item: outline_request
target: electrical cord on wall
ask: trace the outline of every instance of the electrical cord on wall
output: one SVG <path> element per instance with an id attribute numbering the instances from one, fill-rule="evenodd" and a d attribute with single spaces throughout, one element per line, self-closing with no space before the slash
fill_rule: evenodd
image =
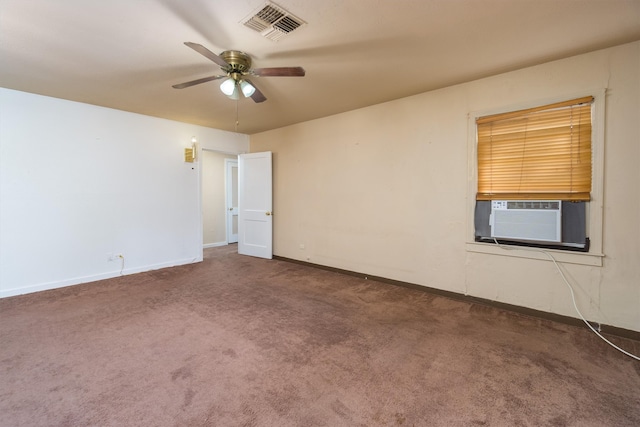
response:
<path id="1" fill-rule="evenodd" d="M 588 328 L 609 345 L 626 355 L 640 362 L 640 357 L 628 352 L 612 343 L 606 338 L 587 321 L 579 309 L 577 305 L 573 288 L 562 271 L 557 261 L 552 254 L 545 250 L 534 248 L 518 247 L 519 250 L 526 250 L 543 253 L 552 261 L 563 280 L 569 289 L 575 311 L 577 312 L 582 321 L 586 324 Z M 495 244 L 499 247 L 506 250 L 512 250 L 517 248 L 509 247 L 498 243 L 497 239 L 493 238 Z"/>
<path id="2" fill-rule="evenodd" d="M 121 265 L 120 276 L 124 275 L 123 274 L 123 272 L 125 265 L 125 259 L 123 255 L 121 254 L 118 255 L 118 256 L 121 260 Z"/>

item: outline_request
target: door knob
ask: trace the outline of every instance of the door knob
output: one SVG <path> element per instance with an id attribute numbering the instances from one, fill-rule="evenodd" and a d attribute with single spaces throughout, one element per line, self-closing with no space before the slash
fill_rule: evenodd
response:
<path id="1" fill-rule="evenodd" d="M 229 211 L 233 211 L 233 207 L 231 207 L 230 206 Z"/>
<path id="2" fill-rule="evenodd" d="M 267 211 L 265 214 L 268 216 L 272 215 L 272 212 Z"/>

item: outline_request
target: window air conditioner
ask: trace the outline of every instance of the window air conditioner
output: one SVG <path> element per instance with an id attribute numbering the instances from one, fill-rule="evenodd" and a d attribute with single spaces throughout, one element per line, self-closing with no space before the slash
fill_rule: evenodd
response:
<path id="1" fill-rule="evenodd" d="M 490 214 L 491 237 L 509 239 L 556 242 L 561 242 L 561 201 L 522 200 L 516 201 L 493 200 Z"/>

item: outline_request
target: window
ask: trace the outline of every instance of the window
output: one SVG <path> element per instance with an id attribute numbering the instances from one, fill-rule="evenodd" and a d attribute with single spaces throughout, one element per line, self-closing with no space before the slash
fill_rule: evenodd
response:
<path id="1" fill-rule="evenodd" d="M 589 251 L 587 216 L 592 189 L 592 106 L 594 98 L 589 96 L 522 110 L 480 117 L 476 118 L 477 154 L 477 185 L 475 215 L 475 240 L 481 242 L 491 242 L 569 250 Z"/>

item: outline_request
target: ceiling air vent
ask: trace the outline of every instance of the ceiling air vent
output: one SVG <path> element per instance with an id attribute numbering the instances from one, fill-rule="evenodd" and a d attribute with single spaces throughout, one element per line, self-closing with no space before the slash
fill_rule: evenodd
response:
<path id="1" fill-rule="evenodd" d="M 299 18 L 271 2 L 268 2 L 256 12 L 245 18 L 242 22 L 246 27 L 250 28 L 259 33 L 263 36 L 271 40 L 276 41 L 289 34 L 306 23 Z"/>

